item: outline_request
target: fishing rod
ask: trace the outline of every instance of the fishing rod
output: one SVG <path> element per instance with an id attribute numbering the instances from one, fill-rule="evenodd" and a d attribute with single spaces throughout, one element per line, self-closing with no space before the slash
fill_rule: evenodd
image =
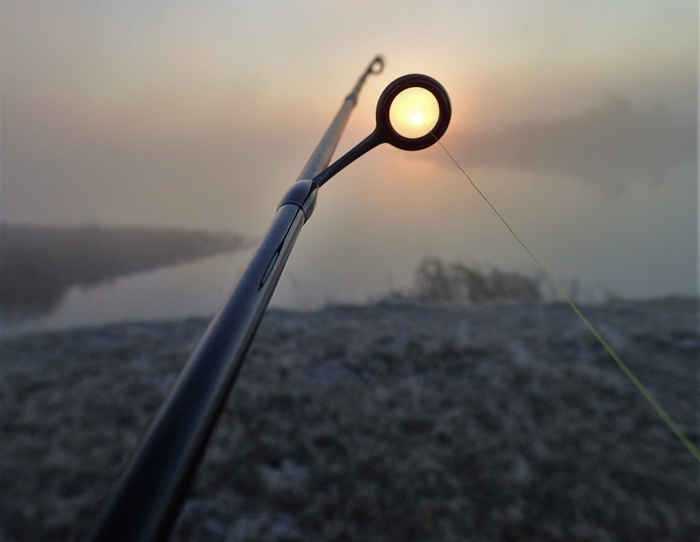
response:
<path id="1" fill-rule="evenodd" d="M 175 381 L 112 491 L 88 539 L 92 542 L 113 541 L 147 542 L 166 540 L 177 518 L 198 465 L 203 457 L 208 440 L 221 413 L 302 226 L 307 222 L 314 210 L 318 189 L 342 169 L 376 146 L 386 143 L 403 150 L 421 150 L 438 141 L 446 131 L 451 117 L 451 104 L 445 89 L 434 78 L 417 74 L 401 76 L 388 85 L 379 98 L 376 109 L 376 126 L 373 132 L 330 166 L 331 158 L 366 78 L 383 71 L 384 61 L 379 55 L 369 64 L 348 96 L 296 181 L 283 197 L 272 221 L 258 247 L 226 299 L 211 321 L 197 347 Z M 431 129 L 421 113 L 411 119 L 412 124 L 423 124 L 426 129 L 423 135 L 411 138 L 392 123 L 392 106 L 399 95 L 414 88 L 429 92 L 436 104 L 437 117 Z"/>

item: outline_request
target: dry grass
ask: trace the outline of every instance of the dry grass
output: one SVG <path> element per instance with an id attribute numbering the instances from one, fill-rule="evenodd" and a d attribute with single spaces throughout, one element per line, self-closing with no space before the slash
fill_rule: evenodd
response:
<path id="1" fill-rule="evenodd" d="M 410 303 L 328 308 L 314 313 L 269 312 L 214 436 L 172 540 L 286 541 L 299 540 L 440 540 L 695 541 L 700 533 L 700 488 L 697 463 L 674 438 L 567 308 L 557 305 L 511 306 L 424 305 Z M 206 324 L 201 320 L 171 323 L 114 325 L 105 328 L 3 339 L 1 347 L 0 382 L 0 541 L 71 540 L 84 533 L 117 472 Z M 624 304 L 587 310 L 606 336 L 698 444 L 698 318 L 695 312 Z"/>

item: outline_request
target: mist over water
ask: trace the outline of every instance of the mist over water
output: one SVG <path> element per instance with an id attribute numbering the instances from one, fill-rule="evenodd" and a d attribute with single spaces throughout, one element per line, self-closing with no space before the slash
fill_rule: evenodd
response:
<path id="1" fill-rule="evenodd" d="M 57 307 L 51 311 L 31 319 L 4 324 L 4 331 L 9 332 L 91 326 L 121 321 L 140 320 L 171 320 L 195 316 L 212 315 L 226 292 L 227 286 L 221 281 L 227 268 L 234 278 L 242 263 L 243 256 L 239 253 L 214 256 L 201 261 L 156 270 L 119 278 L 88 287 L 74 286 L 69 289 Z"/>
<path id="2" fill-rule="evenodd" d="M 252 248 L 228 254 L 221 254 L 195 262 L 177 265 L 115 279 L 95 285 L 70 287 L 56 306 L 32 317 L 16 320 L 2 319 L 2 333 L 9 334 L 29 331 L 63 329 L 75 327 L 88 327 L 115 322 L 169 320 L 212 316 L 226 297 L 250 257 Z M 297 310 L 314 310 L 332 303 L 360 304 L 386 295 L 393 290 L 404 290 L 411 287 L 413 272 L 397 275 L 386 269 L 382 272 L 359 268 L 358 273 L 347 267 L 340 275 L 330 264 L 319 270 L 307 270 L 291 261 L 283 274 L 269 306 Z M 332 274 L 324 276 L 324 271 Z"/>
<path id="3" fill-rule="evenodd" d="M 16 322 L 2 321 L 2 332 L 6 334 L 35 330 L 44 330 L 91 326 L 123 321 L 177 320 L 192 317 L 209 317 L 218 309 L 243 269 L 254 249 L 248 248 L 195 261 L 113 279 L 95 285 L 70 287 L 56 307 L 42 315 Z M 410 292 L 414 287 L 416 269 L 426 254 L 418 247 L 412 245 L 410 237 L 393 232 L 393 251 L 387 254 L 385 242 L 372 237 L 372 231 L 358 231 L 355 240 L 344 239 L 331 246 L 315 247 L 314 243 L 321 234 L 313 229 L 317 225 L 310 222 L 303 230 L 271 300 L 271 307 L 299 310 L 314 310 L 329 304 L 340 303 L 361 304 L 387 296 L 390 292 Z M 441 245 L 435 244 L 433 254 L 447 263 L 459 261 L 484 269 L 516 270 L 534 278 L 539 276 L 524 256 L 520 247 L 511 246 L 510 258 L 502 258 L 497 247 L 481 256 L 494 258 L 486 266 L 470 256 L 462 238 L 471 236 L 465 233 L 463 237 L 445 235 Z M 647 298 L 679 293 L 675 283 L 659 284 L 659 289 L 645 288 L 643 272 L 638 272 L 625 286 L 632 289 L 603 287 L 578 280 L 576 274 L 557 276 L 565 286 L 574 288 L 580 302 L 602 301 L 610 293 L 632 298 Z M 551 300 L 555 293 L 541 280 L 543 295 Z M 497 244 L 507 244 L 511 241 L 503 233 Z M 680 294 L 694 295 L 692 288 Z M 585 246 L 578 251 L 585 254 Z"/>
<path id="4" fill-rule="evenodd" d="M 369 21 L 361 5 L 336 5 L 322 12 L 305 2 L 270 10 L 257 3 L 137 6 L 18 3 L 2 5 L 2 220 L 8 222 L 74 226 L 87 223 L 232 231 L 253 238 L 261 237 L 280 199 L 307 159 L 366 63 L 380 52 L 386 60 L 385 74 L 368 79 L 338 148 L 339 155 L 373 130 L 375 103 L 387 83 L 406 73 L 424 73 L 438 79 L 449 92 L 454 114 L 443 143 L 552 274 L 565 282 L 578 281 L 585 300 L 611 293 L 631 298 L 698 294 L 698 46 L 698 3 L 649 1 L 547 6 L 514 5 L 506 12 L 491 2 L 464 2 L 409 2 L 398 24 L 395 6 L 377 4 Z M 425 257 L 533 274 L 536 267 L 438 146 L 411 154 L 382 146 L 364 156 L 322 189 L 314 216 L 301 234 L 272 304 L 310 309 L 330 302 L 359 302 L 411 286 L 415 269 Z M 213 312 L 244 263 L 237 260 L 222 266 L 204 262 L 118 279 L 103 285 L 73 288 L 42 322 L 93 323 L 108 319 L 176 317 Z M 307 40 L 298 28 L 317 28 L 316 40 Z"/>
<path id="5" fill-rule="evenodd" d="M 350 172 L 344 172 L 320 190 L 317 209 L 300 234 L 271 302 L 272 306 L 310 311 L 330 303 L 362 303 L 413 287 L 415 271 L 425 257 L 438 258 L 446 263 L 460 262 L 476 268 L 494 268 L 539 277 L 536 266 L 460 173 L 432 166 L 415 154 L 388 177 L 378 178 L 373 168 L 387 155 L 379 153 Z M 471 167 L 471 176 L 551 273 L 566 286 L 574 285 L 580 302 L 602 301 L 609 294 L 637 300 L 670 295 L 697 296 L 697 219 L 693 211 L 697 190 L 692 183 L 674 182 L 662 188 L 643 182 L 627 186 L 624 198 L 612 196 L 601 204 L 596 186 L 553 175 Z M 168 320 L 214 314 L 250 257 L 252 247 L 231 253 L 119 278 L 93 285 L 71 287 L 54 309 L 32 320 L 2 323 L 3 332 L 87 326 L 126 320 Z M 264 232 L 263 222 L 272 218 L 272 209 L 260 213 L 258 237 Z M 545 285 L 542 292 L 551 298 L 553 292 Z M 252 223 L 245 238 L 251 238 Z"/>
<path id="6" fill-rule="evenodd" d="M 145 228 L 106 228 L 95 224 L 65 228 L 3 224 L 0 233 L 2 256 L 0 263 L 0 319 L 4 328 L 45 327 L 61 327 L 92 324 L 125 319 L 145 319 L 186 316 L 194 311 L 197 315 L 210 287 L 212 275 L 206 266 L 196 271 L 183 263 L 201 260 L 217 254 L 235 253 L 251 246 L 250 240 L 231 233 Z"/>

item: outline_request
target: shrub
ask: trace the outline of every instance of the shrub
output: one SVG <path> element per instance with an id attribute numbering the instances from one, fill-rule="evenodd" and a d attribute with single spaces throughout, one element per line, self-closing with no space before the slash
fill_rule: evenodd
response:
<path id="1" fill-rule="evenodd" d="M 525 303 L 535 303 L 541 301 L 540 281 L 515 272 L 504 272 L 494 268 L 487 271 L 472 268 L 460 263 L 445 264 L 439 259 L 425 258 L 416 271 L 415 284 L 415 294 L 421 301 L 440 302 L 465 301 L 476 305 L 496 301 L 505 301 Z"/>

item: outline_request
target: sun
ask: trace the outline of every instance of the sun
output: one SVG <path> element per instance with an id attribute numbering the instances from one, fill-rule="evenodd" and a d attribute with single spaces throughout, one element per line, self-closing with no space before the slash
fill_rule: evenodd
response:
<path id="1" fill-rule="evenodd" d="M 410 115 L 410 122 L 416 126 L 420 126 L 424 124 L 425 119 L 425 115 L 421 112 L 415 112 Z"/>
<path id="2" fill-rule="evenodd" d="M 389 119 L 393 127 L 399 135 L 409 138 L 418 138 L 427 134 L 437 123 L 439 116 L 439 105 L 432 93 L 425 89 L 418 87 L 411 87 L 399 93 L 390 106 Z"/>

